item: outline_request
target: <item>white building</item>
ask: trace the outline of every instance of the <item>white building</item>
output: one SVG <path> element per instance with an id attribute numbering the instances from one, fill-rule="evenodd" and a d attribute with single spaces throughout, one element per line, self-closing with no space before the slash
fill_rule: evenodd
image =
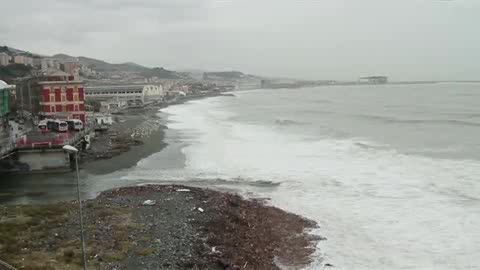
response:
<path id="1" fill-rule="evenodd" d="M 91 86 L 85 87 L 85 94 L 87 99 L 107 100 L 111 100 L 113 99 L 121 101 L 126 101 L 129 106 L 142 106 L 148 103 L 159 101 L 163 98 L 164 94 L 162 86 L 150 85 L 102 85 L 100 86 Z"/>
<path id="2" fill-rule="evenodd" d="M 114 113 L 119 111 L 122 109 L 126 108 L 128 105 L 126 100 L 120 100 L 117 98 L 116 98 L 109 100 L 100 102 L 101 106 L 100 107 L 100 112 L 103 113 Z"/>
<path id="3" fill-rule="evenodd" d="M 6 53 L 2 52 L 1 54 L 0 52 L 0 66 L 5 66 L 9 64 L 10 56 Z"/>
<path id="4" fill-rule="evenodd" d="M 157 101 L 162 100 L 165 95 L 163 88 L 161 85 L 145 85 L 144 88 L 145 102 L 153 102 Z"/>
<path id="5" fill-rule="evenodd" d="M 13 58 L 14 61 L 13 62 L 17 64 L 21 64 L 33 66 L 33 58 L 25 55 L 17 54 L 19 55 L 15 55 Z"/>
<path id="6" fill-rule="evenodd" d="M 58 59 L 47 57 L 49 58 L 42 58 L 41 61 L 41 68 L 42 70 L 46 70 L 50 68 L 60 69 L 61 67 L 60 62 Z"/>

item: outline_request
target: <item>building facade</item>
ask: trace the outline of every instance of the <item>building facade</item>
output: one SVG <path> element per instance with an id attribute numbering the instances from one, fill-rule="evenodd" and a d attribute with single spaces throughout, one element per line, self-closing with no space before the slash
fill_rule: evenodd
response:
<path id="1" fill-rule="evenodd" d="M 380 84 L 387 84 L 388 82 L 388 77 L 386 76 L 372 76 L 368 77 L 362 77 L 359 79 L 359 83 L 362 84 L 369 84 L 373 85 Z"/>
<path id="2" fill-rule="evenodd" d="M 61 71 L 50 69 L 41 76 L 27 80 L 17 84 L 17 100 L 20 104 L 19 105 L 20 110 L 29 112 L 32 116 L 41 119 L 47 118 L 64 119 L 78 119 L 85 123 L 86 122 L 84 89 L 82 81 L 76 79 L 71 75 Z"/>
<path id="3" fill-rule="evenodd" d="M 33 58 L 32 58 L 28 56 L 19 54 L 20 55 L 15 55 L 13 58 L 14 61 L 13 62 L 17 64 L 21 64 L 33 66 Z"/>
<path id="4" fill-rule="evenodd" d="M 79 68 L 79 66 L 78 61 L 77 61 L 71 60 L 73 61 L 66 61 L 61 64 L 62 68 L 62 70 L 66 72 L 67 73 L 74 75 L 74 74 L 78 74 Z"/>
<path id="5" fill-rule="evenodd" d="M 157 101 L 162 100 L 165 94 L 164 95 L 163 87 L 160 85 L 146 85 L 143 90 L 145 98 L 145 102 L 153 102 Z"/>
<path id="6" fill-rule="evenodd" d="M 10 56 L 6 53 L 2 52 L 1 54 L 0 52 L 0 66 L 4 66 L 9 65 L 10 60 Z"/>
<path id="7" fill-rule="evenodd" d="M 4 130 L 8 122 L 9 106 L 9 86 L 5 82 L 0 80 L 0 131 Z"/>
<path id="8" fill-rule="evenodd" d="M 163 89 L 161 86 L 151 85 L 102 85 L 100 86 L 91 86 L 85 87 L 85 94 L 87 99 L 105 100 L 115 100 L 126 101 L 129 106 L 142 106 L 148 103 L 158 101 L 162 99 L 164 95 Z"/>

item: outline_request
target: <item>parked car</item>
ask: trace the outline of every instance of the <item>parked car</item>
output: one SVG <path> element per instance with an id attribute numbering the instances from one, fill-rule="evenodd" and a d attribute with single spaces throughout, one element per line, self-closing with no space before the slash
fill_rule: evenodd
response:
<path id="1" fill-rule="evenodd" d="M 57 132 L 67 132 L 68 130 L 68 126 L 67 122 L 60 120 L 55 120 L 53 123 L 53 130 Z"/>
<path id="2" fill-rule="evenodd" d="M 48 125 L 48 120 L 41 120 L 38 124 L 38 128 L 43 132 L 45 132 L 49 130 L 48 126 L 47 123 Z"/>
<path id="3" fill-rule="evenodd" d="M 67 119 L 69 120 L 64 120 L 67 122 L 69 130 L 79 131 L 83 130 L 84 126 L 82 121 L 78 119 Z"/>

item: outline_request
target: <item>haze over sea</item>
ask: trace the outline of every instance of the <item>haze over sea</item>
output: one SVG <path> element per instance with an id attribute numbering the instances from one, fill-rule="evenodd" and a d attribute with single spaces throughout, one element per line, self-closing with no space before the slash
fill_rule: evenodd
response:
<path id="1" fill-rule="evenodd" d="M 341 269 L 407 269 L 411 268 L 462 269 L 475 268 L 479 266 L 480 229 L 480 84 L 466 84 L 443 83 L 418 85 L 346 86 L 237 92 L 236 98 L 220 97 L 190 102 L 186 104 L 167 108 L 160 114 L 168 116 L 170 130 L 167 134 L 168 149 L 142 160 L 136 167 L 123 173 L 121 178 L 128 181 L 140 179 L 153 182 L 159 179 L 179 181 L 192 181 L 232 189 L 252 197 L 269 197 L 272 204 L 316 220 L 322 226 L 317 232 L 329 239 L 319 243 L 319 257 Z M 183 155 L 173 155 L 179 149 Z M 319 266 L 320 260 L 311 268 Z"/>

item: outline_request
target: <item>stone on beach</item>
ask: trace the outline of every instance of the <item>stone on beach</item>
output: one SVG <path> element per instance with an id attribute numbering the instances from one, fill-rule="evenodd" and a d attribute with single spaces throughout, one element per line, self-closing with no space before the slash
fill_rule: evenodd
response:
<path id="1" fill-rule="evenodd" d="M 291 265 L 295 270 L 309 263 L 317 241 L 304 232 L 307 229 L 315 227 L 314 223 L 298 216 L 258 202 L 245 200 L 236 195 L 200 188 L 169 185 L 154 185 L 119 188 L 103 192 L 96 198 L 85 202 L 85 224 L 88 247 L 88 265 L 92 269 L 279 269 L 275 261 L 279 257 L 282 264 Z M 75 201 L 43 206 L 29 206 L 37 209 L 22 209 L 27 206 L 11 206 L 5 212 L 16 211 L 38 215 L 32 218 L 43 222 L 30 222 L 24 229 L 13 235 L 4 248 L 0 246 L 0 256 L 19 269 L 42 263 L 46 265 L 45 269 L 78 269 L 81 263 L 78 234 L 78 209 Z M 144 207 L 142 202 L 162 202 L 162 207 Z M 30 239 L 27 250 L 18 245 L 22 239 Z M 185 194 L 176 191 L 180 189 L 189 189 L 189 200 L 185 200 Z M 4 222 L 0 224 L 0 232 L 8 228 L 14 228 Z M 204 200 L 208 202 L 208 212 L 197 206 L 204 204 Z M 73 249 L 72 257 L 64 257 L 67 249 Z M 12 221 L 15 226 L 23 226 L 19 223 Z M 38 254 L 43 255 L 40 263 Z"/>
<path id="2" fill-rule="evenodd" d="M 156 201 L 154 200 L 145 200 L 142 204 L 142 205 L 147 206 L 151 206 L 156 205 Z"/>

